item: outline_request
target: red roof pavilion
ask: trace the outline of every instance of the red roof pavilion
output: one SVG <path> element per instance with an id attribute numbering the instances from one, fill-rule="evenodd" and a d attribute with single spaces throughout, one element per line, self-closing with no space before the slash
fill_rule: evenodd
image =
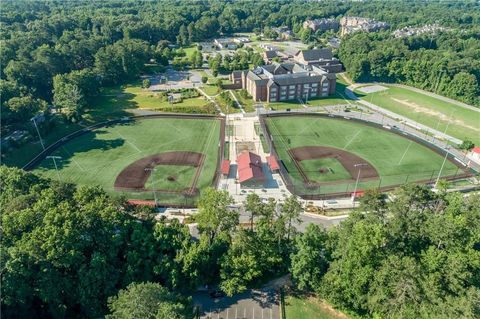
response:
<path id="1" fill-rule="evenodd" d="M 479 146 L 475 146 L 472 150 L 473 154 L 474 153 L 480 154 L 480 147 Z"/>
<path id="2" fill-rule="evenodd" d="M 251 152 L 244 151 L 237 156 L 238 171 L 239 181 L 241 183 L 249 181 L 254 181 L 262 182 L 266 179 L 262 170 L 262 164 L 260 156 Z"/>

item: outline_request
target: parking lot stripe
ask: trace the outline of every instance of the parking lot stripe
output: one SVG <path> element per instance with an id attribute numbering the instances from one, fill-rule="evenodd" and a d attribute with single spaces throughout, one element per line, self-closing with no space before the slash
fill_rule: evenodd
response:
<path id="1" fill-rule="evenodd" d="M 237 316 L 238 308 L 235 308 L 235 319 L 237 319 Z"/>
<path id="2" fill-rule="evenodd" d="M 270 319 L 273 319 L 272 307 L 271 309 L 270 307 Z"/>
<path id="3" fill-rule="evenodd" d="M 230 318 L 229 317 L 229 309 L 227 309 L 226 319 Z"/>

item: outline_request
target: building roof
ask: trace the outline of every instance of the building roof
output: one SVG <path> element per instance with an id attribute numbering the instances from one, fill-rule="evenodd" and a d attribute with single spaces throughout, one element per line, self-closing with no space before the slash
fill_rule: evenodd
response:
<path id="1" fill-rule="evenodd" d="M 477 146 L 473 148 L 472 151 L 474 153 L 480 154 L 480 147 L 478 146 Z"/>
<path id="2" fill-rule="evenodd" d="M 230 161 L 228 160 L 223 160 L 221 164 L 221 172 L 223 175 L 227 175 L 229 174 L 230 166 Z"/>
<path id="3" fill-rule="evenodd" d="M 267 51 L 265 51 L 264 54 L 265 58 L 270 59 L 274 58 L 278 56 L 277 51 L 269 50 Z"/>
<path id="4" fill-rule="evenodd" d="M 297 53 L 300 57 L 303 57 L 303 60 L 308 61 L 330 60 L 332 60 L 333 56 L 332 52 L 330 48 L 323 48 L 321 49 L 303 50 Z"/>
<path id="5" fill-rule="evenodd" d="M 262 170 L 262 165 L 260 156 L 251 152 L 245 151 L 239 154 L 237 158 L 238 170 L 239 182 L 242 183 L 249 180 L 253 179 L 260 180 L 264 180 L 265 178 L 264 174 Z"/>
<path id="6" fill-rule="evenodd" d="M 277 170 L 279 170 L 279 165 L 274 155 L 266 156 L 267 162 L 269 166 L 272 171 Z"/>

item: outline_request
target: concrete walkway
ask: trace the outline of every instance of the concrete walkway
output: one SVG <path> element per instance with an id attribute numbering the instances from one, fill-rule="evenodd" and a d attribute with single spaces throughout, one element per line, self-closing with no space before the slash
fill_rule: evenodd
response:
<path id="1" fill-rule="evenodd" d="M 227 90 L 231 93 L 230 94 L 243 114 L 245 114 L 245 112 L 242 105 L 240 103 L 235 95 L 232 90 Z"/>
<path id="2" fill-rule="evenodd" d="M 220 107 L 213 97 L 212 97 L 204 92 L 201 88 L 197 87 L 196 88 L 197 90 L 210 101 L 214 104 L 218 112 L 222 113 L 222 111 Z"/>

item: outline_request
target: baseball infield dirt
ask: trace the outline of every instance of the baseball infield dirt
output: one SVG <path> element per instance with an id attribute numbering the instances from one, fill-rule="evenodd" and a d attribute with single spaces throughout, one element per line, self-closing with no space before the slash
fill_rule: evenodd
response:
<path id="1" fill-rule="evenodd" d="M 304 160 L 327 158 L 335 158 L 340 162 L 354 180 L 356 179 L 360 171 L 359 180 L 366 180 L 379 178 L 378 172 L 376 170 L 372 165 L 362 158 L 350 152 L 335 148 L 320 146 L 307 146 L 290 149 L 287 151 L 294 161 L 295 165 L 304 179 L 305 183 L 312 184 L 307 175 L 299 163 Z"/>
<path id="2" fill-rule="evenodd" d="M 193 184 L 188 187 L 192 190 L 196 187 L 196 182 L 201 171 L 201 167 L 204 161 L 204 154 L 195 152 L 181 151 L 175 151 L 173 152 L 168 152 L 160 153 L 145 157 L 132 163 L 122 170 L 122 171 L 117 177 L 114 184 L 115 189 L 120 190 L 124 190 L 145 191 L 145 184 L 151 173 L 151 169 L 158 165 L 180 165 L 197 167 L 193 181 Z"/>

